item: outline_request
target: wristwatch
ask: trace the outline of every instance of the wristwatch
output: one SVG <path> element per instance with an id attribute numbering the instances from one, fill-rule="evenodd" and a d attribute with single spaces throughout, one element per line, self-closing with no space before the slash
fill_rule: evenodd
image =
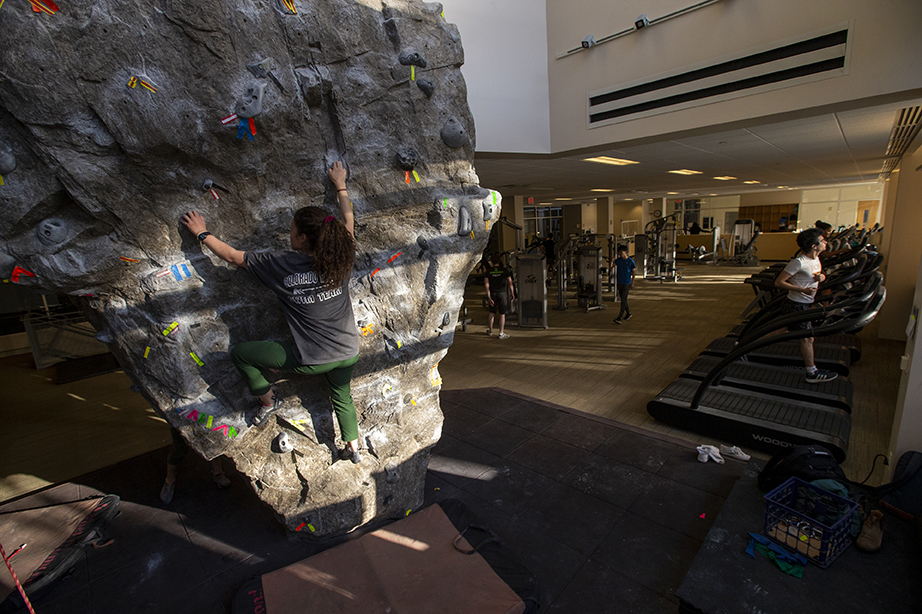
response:
<path id="1" fill-rule="evenodd" d="M 213 234 L 209 231 L 205 231 L 197 235 L 198 241 L 203 242 L 207 236 L 211 236 Z"/>

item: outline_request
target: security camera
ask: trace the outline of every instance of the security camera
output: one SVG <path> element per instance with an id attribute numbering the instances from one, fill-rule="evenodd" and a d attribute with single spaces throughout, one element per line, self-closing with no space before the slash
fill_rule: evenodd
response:
<path id="1" fill-rule="evenodd" d="M 587 49 L 597 44 L 595 39 L 593 35 L 588 35 L 582 40 L 581 44 L 582 48 Z"/>
<path id="2" fill-rule="evenodd" d="M 650 20 L 648 18 L 646 14 L 642 14 L 638 17 L 637 17 L 634 23 L 635 29 L 638 30 L 642 29 L 650 24 Z"/>

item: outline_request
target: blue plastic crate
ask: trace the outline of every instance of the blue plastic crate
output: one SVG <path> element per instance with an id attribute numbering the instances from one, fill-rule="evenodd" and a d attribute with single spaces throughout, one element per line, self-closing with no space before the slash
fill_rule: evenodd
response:
<path id="1" fill-rule="evenodd" d="M 804 555 L 815 564 L 823 568 L 828 567 L 851 543 L 850 529 L 858 504 L 850 500 L 810 484 L 796 477 L 792 477 L 764 496 L 766 504 L 764 534 L 780 545 Z"/>

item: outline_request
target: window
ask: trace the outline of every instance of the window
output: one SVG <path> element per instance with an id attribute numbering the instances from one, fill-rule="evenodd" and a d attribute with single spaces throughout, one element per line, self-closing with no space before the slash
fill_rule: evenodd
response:
<path id="1" fill-rule="evenodd" d="M 551 236 L 558 240 L 561 238 L 562 227 L 563 223 L 563 208 L 559 206 L 555 207 L 527 207 L 523 208 L 524 220 L 523 226 L 527 244 L 534 240 L 535 234 L 539 234 L 542 239 Z"/>

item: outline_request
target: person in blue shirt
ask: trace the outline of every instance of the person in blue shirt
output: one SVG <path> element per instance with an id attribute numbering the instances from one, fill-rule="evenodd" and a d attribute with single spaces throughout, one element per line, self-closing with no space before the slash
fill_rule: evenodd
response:
<path id="1" fill-rule="evenodd" d="M 617 246 L 617 258 L 612 261 L 612 265 L 616 270 L 616 275 L 617 291 L 621 305 L 621 307 L 618 317 L 614 319 L 615 323 L 620 325 L 625 320 L 630 320 L 632 316 L 628 303 L 628 298 L 629 292 L 633 285 L 636 266 L 632 258 L 628 256 L 627 246 L 622 245 Z"/>

